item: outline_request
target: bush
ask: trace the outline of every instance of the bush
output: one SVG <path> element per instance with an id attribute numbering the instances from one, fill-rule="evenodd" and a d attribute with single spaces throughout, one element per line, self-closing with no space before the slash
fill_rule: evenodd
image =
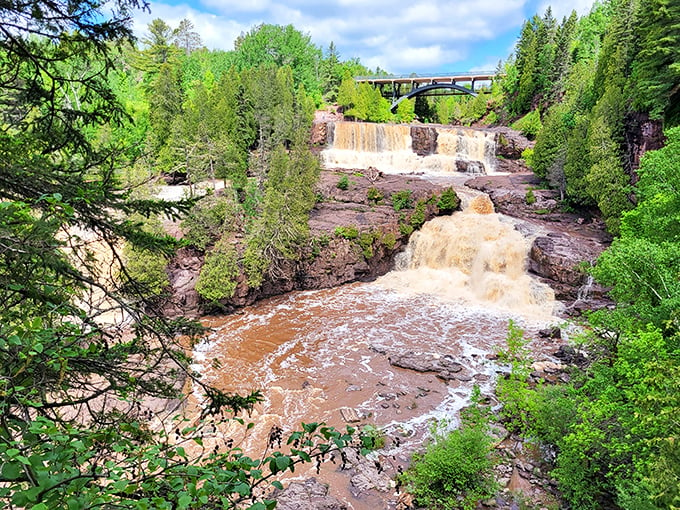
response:
<path id="1" fill-rule="evenodd" d="M 232 231 L 236 228 L 238 220 L 238 206 L 234 198 L 226 195 L 209 195 L 196 203 L 184 220 L 181 225 L 184 232 L 184 239 L 197 248 L 203 250 L 227 232 Z"/>
<path id="2" fill-rule="evenodd" d="M 535 204 L 537 200 L 535 195 L 532 190 L 528 190 L 525 195 L 525 201 L 526 205 L 531 205 Z"/>
<path id="3" fill-rule="evenodd" d="M 525 162 L 529 168 L 533 168 L 534 166 L 533 158 L 534 154 L 534 149 L 529 147 L 527 147 L 522 151 L 521 156 L 521 157 Z"/>
<path id="4" fill-rule="evenodd" d="M 410 190 L 402 190 L 392 194 L 391 198 L 394 210 L 397 212 L 401 211 L 402 209 L 411 208 L 412 206 L 412 197 L 411 199 L 412 191 Z"/>
<path id="5" fill-rule="evenodd" d="M 519 131 L 530 140 L 534 140 L 539 132 L 542 128 L 542 124 L 539 110 L 533 110 L 521 118 L 514 122 L 511 126 L 511 128 Z"/>
<path id="6" fill-rule="evenodd" d="M 367 198 L 369 202 L 373 202 L 377 204 L 381 202 L 383 200 L 384 196 L 382 192 L 378 189 L 374 187 L 372 187 L 367 190 Z"/>
<path id="7" fill-rule="evenodd" d="M 457 209 L 460 205 L 460 201 L 454 189 L 450 187 L 442 192 L 440 197 L 437 202 L 437 206 L 441 212 L 446 213 L 450 213 Z"/>
<path id="8" fill-rule="evenodd" d="M 123 251 L 123 255 L 126 261 L 126 271 L 131 281 L 125 281 L 122 289 L 124 294 L 134 296 L 140 294 L 147 298 L 155 298 L 163 296 L 167 291 L 170 285 L 169 277 L 166 270 L 167 264 L 167 259 L 156 252 L 144 249 L 134 248 L 130 245 L 126 244 Z"/>
<path id="9" fill-rule="evenodd" d="M 353 226 L 348 226 L 344 227 L 336 227 L 334 231 L 335 235 L 349 240 L 357 239 L 359 237 L 359 233 L 357 227 Z"/>
<path id="10" fill-rule="evenodd" d="M 349 180 L 347 176 L 348 175 L 344 175 L 339 178 L 339 179 L 336 185 L 337 188 L 343 190 L 347 190 L 349 187 Z"/>
<path id="11" fill-rule="evenodd" d="M 220 243 L 215 249 L 207 254 L 197 282 L 195 288 L 197 292 L 202 298 L 214 303 L 232 297 L 237 287 L 237 279 L 240 273 L 238 262 L 238 256 L 233 246 L 226 243 Z"/>
<path id="12" fill-rule="evenodd" d="M 359 236 L 358 241 L 359 245 L 362 249 L 362 253 L 367 260 L 372 257 L 374 253 L 373 250 L 373 243 L 376 237 L 373 233 L 368 232 L 364 232 Z"/>
<path id="13" fill-rule="evenodd" d="M 385 445 L 385 433 L 381 429 L 369 424 L 362 427 L 359 436 L 361 443 L 362 449 L 369 450 L 375 450 L 383 448 Z"/>
<path id="14" fill-rule="evenodd" d="M 397 242 L 397 238 L 396 237 L 393 233 L 389 232 L 390 233 L 384 233 L 382 236 L 381 241 L 384 246 L 389 249 L 392 250 L 395 246 Z"/>
<path id="15" fill-rule="evenodd" d="M 427 206 L 426 202 L 420 200 L 416 205 L 414 212 L 411 215 L 409 221 L 410 225 L 416 229 L 422 226 L 425 221 L 425 214 Z"/>
<path id="16" fill-rule="evenodd" d="M 491 438 L 487 433 L 485 423 L 465 425 L 461 428 L 448 433 L 436 428 L 433 431 L 433 439 L 427 444 L 425 453 L 414 455 L 412 463 L 401 479 L 406 482 L 408 491 L 414 496 L 416 504 L 429 510 L 474 509 L 479 501 L 491 497 L 497 488 L 493 478 L 494 461 L 492 457 L 493 443 Z"/>

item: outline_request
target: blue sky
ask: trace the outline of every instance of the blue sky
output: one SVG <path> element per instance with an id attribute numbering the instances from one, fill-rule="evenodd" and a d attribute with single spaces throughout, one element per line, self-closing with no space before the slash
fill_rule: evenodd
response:
<path id="1" fill-rule="evenodd" d="M 151 2 L 151 13 L 137 13 L 134 22 L 135 32 L 140 36 L 144 34 L 147 24 L 154 18 L 161 18 L 174 28 L 183 17 L 192 20 L 206 47 L 214 49 L 233 49 L 233 42 L 238 35 L 261 23 L 284 25 L 291 24 L 311 37 L 313 42 L 324 49 L 333 41 L 343 59 L 358 57 L 363 64 L 371 68 L 379 67 L 395 74 L 492 70 L 511 54 L 523 21 L 537 12 L 542 14 L 549 4 L 558 19 L 576 9 L 579 14 L 587 14 L 594 0 L 442 0 L 272 0 L 165 0 Z"/>

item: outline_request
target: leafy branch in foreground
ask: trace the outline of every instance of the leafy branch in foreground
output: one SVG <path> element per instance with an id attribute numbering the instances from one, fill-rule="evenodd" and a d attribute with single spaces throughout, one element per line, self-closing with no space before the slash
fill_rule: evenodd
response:
<path id="1" fill-rule="evenodd" d="M 233 395 L 208 386 L 190 368 L 188 354 L 195 338 L 177 338 L 177 332 L 200 333 L 199 329 L 184 321 L 168 321 L 130 274 L 118 249 L 122 242 L 156 253 L 170 254 L 177 244 L 171 237 L 145 231 L 133 214 L 179 216 L 192 205 L 188 201 L 135 200 L 118 179 L 138 151 L 96 138 L 102 125 L 121 126 L 130 118 L 115 97 L 106 78 L 114 63 L 111 54 L 130 40 L 129 11 L 147 4 L 136 0 L 118 0 L 113 2 L 56 0 L 51 2 L 6 2 L 0 5 L 0 206 L 0 386 L 0 507 L 38 510 L 114 508 L 154 509 L 271 507 L 274 503 L 265 499 L 265 481 L 303 461 L 321 458 L 349 442 L 348 436 L 324 427 L 307 426 L 303 434 L 293 439 L 291 455 L 273 454 L 262 460 L 252 460 L 227 445 L 225 453 L 205 451 L 189 430 L 170 433 L 164 429 L 182 402 L 182 388 L 190 381 L 195 393 L 205 394 L 204 415 L 235 415 L 250 410 L 261 398 L 261 394 Z"/>

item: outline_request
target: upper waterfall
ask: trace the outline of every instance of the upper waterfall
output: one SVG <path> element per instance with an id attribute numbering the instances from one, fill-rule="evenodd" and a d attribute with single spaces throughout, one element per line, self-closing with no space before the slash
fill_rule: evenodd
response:
<path id="1" fill-rule="evenodd" d="M 383 124 L 341 121 L 328 124 L 328 146 L 321 154 L 324 165 L 329 168 L 337 167 L 366 169 L 371 166 L 388 173 L 409 173 L 414 172 L 437 173 L 451 173 L 458 172 L 478 174 L 489 174 L 494 172 L 495 150 L 495 134 L 487 131 L 461 127 L 393 124 Z"/>

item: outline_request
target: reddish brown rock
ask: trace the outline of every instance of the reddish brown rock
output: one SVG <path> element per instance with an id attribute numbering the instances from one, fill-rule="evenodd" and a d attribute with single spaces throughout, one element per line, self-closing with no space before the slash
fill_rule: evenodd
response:
<path id="1" fill-rule="evenodd" d="M 437 147 L 437 142 L 438 134 L 436 128 L 418 125 L 412 125 L 410 129 L 410 134 L 412 141 L 412 151 L 420 156 L 427 156 L 436 153 Z"/>

